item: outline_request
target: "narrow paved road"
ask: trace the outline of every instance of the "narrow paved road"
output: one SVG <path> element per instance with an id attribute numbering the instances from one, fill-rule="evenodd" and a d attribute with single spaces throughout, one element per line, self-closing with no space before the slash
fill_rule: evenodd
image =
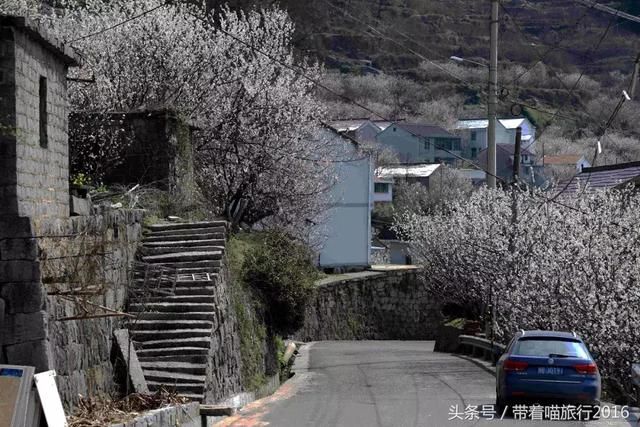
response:
<path id="1" fill-rule="evenodd" d="M 254 426 L 405 427 L 477 426 L 492 425 L 510 426 L 514 425 L 571 427 L 588 426 L 629 426 L 637 423 L 610 419 L 587 423 L 576 421 L 522 421 L 511 418 L 502 420 L 484 418 L 469 420 L 451 419 L 456 405 L 463 418 L 467 405 L 493 405 L 495 400 L 495 381 L 493 375 L 480 366 L 466 359 L 453 355 L 433 352 L 433 342 L 373 341 L 318 342 L 304 346 L 296 362 L 296 375 L 272 397 L 254 403 L 242 410 L 238 416 L 227 419 L 217 426 Z"/>

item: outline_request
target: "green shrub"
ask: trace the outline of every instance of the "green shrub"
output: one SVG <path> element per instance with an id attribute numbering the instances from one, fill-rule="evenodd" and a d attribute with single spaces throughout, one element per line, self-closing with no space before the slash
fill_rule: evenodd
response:
<path id="1" fill-rule="evenodd" d="M 262 299 L 267 320 L 275 333 L 284 336 L 291 334 L 300 328 L 303 324 L 305 307 L 313 289 L 313 283 L 318 278 L 318 274 L 311 261 L 311 254 L 309 250 L 282 233 L 274 232 L 264 233 L 260 243 L 249 248 L 245 254 L 242 269 L 243 281 L 257 291 Z"/>

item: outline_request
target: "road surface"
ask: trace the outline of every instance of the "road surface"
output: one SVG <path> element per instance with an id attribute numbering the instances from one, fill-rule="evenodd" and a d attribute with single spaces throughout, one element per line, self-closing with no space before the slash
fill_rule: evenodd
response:
<path id="1" fill-rule="evenodd" d="M 490 420 L 495 398 L 495 381 L 493 375 L 479 364 L 455 355 L 433 352 L 433 342 L 373 341 L 349 341 L 313 343 L 303 346 L 296 361 L 295 376 L 283 385 L 275 395 L 247 406 L 236 416 L 227 419 L 216 426 L 260 426 L 397 427 L 441 427 L 498 425 L 503 426 L 552 426 L 556 427 L 605 426 L 636 426 L 636 421 L 607 418 L 594 422 L 572 421 L 525 421 L 512 418 Z M 473 411 L 466 410 L 470 406 L 477 406 L 480 413 L 482 405 L 486 405 L 485 417 L 476 417 Z"/>

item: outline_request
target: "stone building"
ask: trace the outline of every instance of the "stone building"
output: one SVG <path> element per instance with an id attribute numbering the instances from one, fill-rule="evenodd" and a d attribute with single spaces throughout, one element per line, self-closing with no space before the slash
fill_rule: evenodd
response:
<path id="1" fill-rule="evenodd" d="M 0 205 L 0 215 L 12 215 L 31 218 L 52 217 L 69 217 L 67 120 L 68 114 L 66 73 L 69 66 L 77 65 L 78 61 L 72 52 L 28 19 L 20 17 L 0 16 L 0 171 L 0 193 L 2 201 Z"/>
<path id="2" fill-rule="evenodd" d="M 39 371 L 49 368 L 49 352 L 47 346 L 45 293 L 42 286 L 35 227 L 39 221 L 49 218 L 65 218 L 69 216 L 67 115 L 68 115 L 66 78 L 67 68 L 79 64 L 74 54 L 34 23 L 22 17 L 0 16 L 0 350 L 0 363 L 34 365 Z"/>

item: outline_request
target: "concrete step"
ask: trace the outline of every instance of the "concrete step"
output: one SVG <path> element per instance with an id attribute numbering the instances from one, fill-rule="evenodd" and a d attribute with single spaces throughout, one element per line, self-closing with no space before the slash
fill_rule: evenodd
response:
<path id="1" fill-rule="evenodd" d="M 166 384 L 189 383 L 196 383 L 200 382 L 204 383 L 206 380 L 206 376 L 202 375 L 198 375 L 183 373 L 176 373 L 164 371 L 146 370 L 143 369 L 143 373 L 147 381 L 161 382 Z"/>
<path id="2" fill-rule="evenodd" d="M 211 280 L 177 280 L 175 283 L 176 294 L 181 288 L 205 288 L 213 290 L 215 287 L 217 280 L 217 274 L 211 272 L 210 276 Z M 174 282 L 168 281 L 156 282 L 148 279 L 145 285 L 145 279 L 139 278 L 134 280 L 134 285 L 132 286 L 132 290 L 157 289 L 160 291 L 166 291 L 174 288 Z"/>
<path id="3" fill-rule="evenodd" d="M 177 284 L 177 282 L 175 287 L 169 284 L 160 286 L 150 286 L 145 288 L 140 284 L 131 288 L 131 292 L 130 297 L 132 302 L 144 302 L 144 297 L 160 297 L 164 295 L 169 296 L 182 296 L 197 295 L 208 296 L 215 295 L 216 291 L 216 288 L 213 283 L 207 283 L 204 285 L 196 283 L 195 285 L 186 283 Z M 140 301 L 135 301 L 136 299 L 140 299 Z"/>
<path id="4" fill-rule="evenodd" d="M 215 220 L 211 221 L 187 222 L 179 223 L 181 222 L 167 223 L 160 223 L 147 226 L 146 228 L 152 231 L 181 230 L 188 229 L 194 229 L 212 227 L 223 227 L 223 228 L 227 226 L 227 222 L 223 220 Z"/>
<path id="5" fill-rule="evenodd" d="M 210 296 L 215 294 L 215 286 L 188 286 L 189 284 L 184 283 L 180 284 L 176 284 L 175 290 L 169 285 L 153 288 L 149 288 L 148 293 L 147 291 L 148 296 L 159 296 L 163 295 L 162 292 L 171 292 L 173 296 L 191 295 L 195 296 L 196 295 Z M 212 283 L 208 283 L 209 285 Z"/>
<path id="6" fill-rule="evenodd" d="M 212 275 L 217 275 L 220 269 L 220 265 L 212 267 L 182 267 L 178 269 L 179 275 L 201 274 L 208 273 Z"/>
<path id="7" fill-rule="evenodd" d="M 152 234 L 145 236 L 142 240 L 143 244 L 147 244 L 167 242 L 182 242 L 186 241 L 193 242 L 197 242 L 210 241 L 210 240 L 226 242 L 226 235 L 222 232 L 204 232 L 206 233 L 182 234 L 178 234 L 156 235 Z"/>
<path id="8" fill-rule="evenodd" d="M 140 342 L 136 342 L 135 347 L 137 351 L 141 350 L 154 349 L 197 347 L 205 349 L 209 349 L 212 340 L 208 337 L 196 337 L 194 338 L 166 339 Z"/>
<path id="9" fill-rule="evenodd" d="M 209 226 L 211 227 L 188 228 L 183 229 L 155 230 L 150 230 L 150 232 L 144 234 L 147 237 L 169 236 L 188 235 L 196 235 L 217 233 L 221 233 L 226 234 L 226 230 L 225 227 L 215 226 Z"/>
<path id="10" fill-rule="evenodd" d="M 213 322 L 206 320 L 138 320 L 129 322 L 128 327 L 131 330 L 139 331 L 144 330 L 160 330 L 183 329 L 211 329 L 213 326 Z"/>
<path id="11" fill-rule="evenodd" d="M 184 273 L 176 271 L 176 273 L 162 277 L 162 280 L 157 280 L 160 278 L 150 275 L 145 275 L 145 271 L 134 271 L 133 276 L 136 282 L 144 283 L 145 277 L 148 282 L 154 281 L 156 283 L 172 283 L 175 279 L 177 283 L 184 282 L 194 282 L 194 279 L 189 273 Z M 209 280 L 206 279 L 206 275 L 202 274 L 196 274 L 195 281 L 205 283 L 209 281 L 217 281 L 217 273 L 210 273 Z M 197 268 L 203 268 L 201 267 L 194 267 Z"/>
<path id="12" fill-rule="evenodd" d="M 142 320 L 207 320 L 214 321 L 216 317 L 215 311 L 206 311 L 204 312 L 146 312 L 138 313 L 138 318 Z"/>
<path id="13" fill-rule="evenodd" d="M 129 309 L 130 313 L 147 312 L 171 312 L 175 313 L 194 312 L 202 312 L 213 311 L 213 304 L 209 303 L 172 303 L 153 302 L 145 304 L 137 303 L 130 304 Z"/>
<path id="14" fill-rule="evenodd" d="M 183 240 L 171 241 L 167 240 L 163 241 L 148 242 L 144 242 L 143 245 L 144 248 L 171 247 L 183 247 L 206 246 L 219 246 L 223 247 L 226 245 L 226 241 L 223 239 L 205 239 L 203 240 Z"/>
<path id="15" fill-rule="evenodd" d="M 202 395 L 204 392 L 205 384 L 197 382 L 193 383 L 180 383 L 168 384 L 160 382 L 154 381 L 147 381 L 147 384 L 151 392 L 157 392 L 162 386 L 169 390 L 175 390 L 179 394 L 186 393 L 191 394 Z"/>
<path id="16" fill-rule="evenodd" d="M 179 263 L 203 261 L 219 260 L 222 259 L 223 252 L 219 250 L 213 250 L 209 251 L 183 252 L 176 252 L 158 255 L 143 256 L 142 261 L 146 263 L 156 264 Z"/>
<path id="17" fill-rule="evenodd" d="M 149 341 L 155 341 L 168 339 L 185 338 L 196 338 L 201 337 L 210 338 L 212 334 L 212 328 L 207 328 L 205 329 L 183 329 L 161 330 L 134 330 L 130 331 L 131 336 L 134 341 L 138 343 L 143 343 Z"/>
<path id="18" fill-rule="evenodd" d="M 170 362 L 140 362 L 140 365 L 144 371 L 165 371 L 173 373 L 181 373 L 195 375 L 206 375 L 206 364 L 199 364 L 180 362 Z"/>
<path id="19" fill-rule="evenodd" d="M 141 362 L 157 363 L 168 362 L 178 362 L 182 363 L 203 364 L 207 364 L 208 354 L 190 354 L 188 355 L 173 355 L 155 356 L 151 357 L 143 356 L 145 357 L 138 356 L 138 360 Z"/>
<path id="20" fill-rule="evenodd" d="M 176 295 L 172 296 L 162 295 L 148 296 L 144 298 L 144 303 L 151 303 L 156 302 L 163 303 L 209 303 L 213 304 L 215 301 L 213 294 L 207 295 Z"/>
<path id="21" fill-rule="evenodd" d="M 173 356 L 178 357 L 184 356 L 189 357 L 189 356 L 198 357 L 208 357 L 209 348 L 195 347 L 191 346 L 189 347 L 176 347 L 158 348 L 140 349 L 136 349 L 136 353 L 139 359 L 146 358 L 171 357 Z"/>
<path id="22" fill-rule="evenodd" d="M 143 247 L 138 250 L 144 256 L 162 255 L 179 253 L 200 252 L 219 252 L 224 253 L 226 247 L 222 246 L 188 246 L 176 247 L 169 246 L 171 247 Z"/>
<path id="23" fill-rule="evenodd" d="M 157 265 L 177 270 L 177 274 L 183 274 L 190 271 L 195 268 L 206 269 L 219 269 L 222 263 L 221 260 L 202 260 L 198 261 L 189 261 L 167 262 L 162 262 L 153 265 Z"/>

